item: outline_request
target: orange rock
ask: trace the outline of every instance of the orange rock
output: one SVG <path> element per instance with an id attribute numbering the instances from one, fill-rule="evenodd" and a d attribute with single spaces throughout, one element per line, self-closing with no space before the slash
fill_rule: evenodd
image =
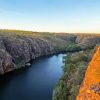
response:
<path id="1" fill-rule="evenodd" d="M 89 65 L 85 74 L 85 77 L 79 91 L 79 95 L 77 96 L 76 100 L 100 100 L 100 47 L 97 47 L 97 50 L 92 59 Z"/>

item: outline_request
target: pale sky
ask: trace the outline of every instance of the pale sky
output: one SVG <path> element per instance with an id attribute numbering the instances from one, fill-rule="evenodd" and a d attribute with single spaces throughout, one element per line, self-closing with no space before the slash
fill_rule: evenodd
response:
<path id="1" fill-rule="evenodd" d="M 100 0 L 0 0 L 0 29 L 10 29 L 29 30 L 36 31 L 61 32 L 71 32 L 69 33 L 76 32 L 85 32 L 100 33 Z"/>

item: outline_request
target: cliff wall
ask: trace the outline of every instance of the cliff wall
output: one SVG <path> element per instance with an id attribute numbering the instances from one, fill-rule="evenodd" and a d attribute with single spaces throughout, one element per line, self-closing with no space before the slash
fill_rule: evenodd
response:
<path id="1" fill-rule="evenodd" d="M 10 71 L 24 67 L 26 66 L 24 65 L 29 65 L 29 63 L 32 59 L 36 59 L 36 58 L 41 56 L 48 55 L 60 52 L 69 51 L 78 51 L 83 49 L 87 49 L 89 46 L 89 48 L 93 47 L 98 43 L 100 43 L 100 37 L 95 35 L 84 35 L 76 34 L 60 33 L 56 33 L 38 32 L 25 31 L 11 30 L 0 30 L 0 74 L 3 74 Z"/>
<path id="2" fill-rule="evenodd" d="M 85 75 L 83 82 L 80 88 L 79 94 L 76 99 L 77 100 L 100 100 L 100 46 L 98 47 L 97 48 L 96 53 L 94 55 L 90 63 L 89 64 L 87 69 Z"/>
<path id="3" fill-rule="evenodd" d="M 32 59 L 36 59 L 36 58 L 41 56 L 48 55 L 56 53 L 65 51 L 66 49 L 67 44 L 76 42 L 75 41 L 76 37 L 75 35 L 65 34 L 61 34 L 59 33 L 58 35 L 53 33 L 44 33 L 32 32 L 12 30 L 1 30 L 0 33 L 0 74 L 3 74 L 10 71 L 24 67 L 26 66 L 24 65 L 30 65 L 29 63 Z"/>

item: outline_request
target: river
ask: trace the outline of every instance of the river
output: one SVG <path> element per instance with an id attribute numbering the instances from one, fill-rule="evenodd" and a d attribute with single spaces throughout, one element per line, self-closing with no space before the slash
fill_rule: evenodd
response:
<path id="1" fill-rule="evenodd" d="M 15 71 L 14 71 L 9 74 L 3 76 L 1 77 L 0 75 L 0 100 L 52 100 L 52 96 L 53 90 L 55 86 L 60 78 L 62 76 L 63 72 L 62 68 L 61 68 L 63 64 L 63 58 L 64 54 L 58 54 L 60 55 L 55 55 L 46 57 L 42 57 L 38 58 L 35 60 L 33 60 L 31 67 L 25 68 Z"/>

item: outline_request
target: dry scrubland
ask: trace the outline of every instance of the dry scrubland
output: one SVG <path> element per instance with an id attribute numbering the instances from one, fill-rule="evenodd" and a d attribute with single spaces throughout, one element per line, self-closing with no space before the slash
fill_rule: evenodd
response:
<path id="1" fill-rule="evenodd" d="M 63 65 L 64 74 L 57 85 L 56 86 L 53 93 L 53 100 L 75 100 L 76 96 L 78 93 L 80 85 L 83 79 L 83 77 L 89 61 L 90 61 L 95 50 L 96 45 L 99 45 L 100 41 L 100 36 L 97 34 L 77 34 L 59 33 L 35 32 L 12 30 L 0 30 L 0 74 L 3 74 L 13 70 L 21 68 L 28 64 L 33 59 L 35 59 L 40 56 L 44 56 L 62 52 L 66 52 L 68 56 L 64 57 L 64 67 Z"/>

